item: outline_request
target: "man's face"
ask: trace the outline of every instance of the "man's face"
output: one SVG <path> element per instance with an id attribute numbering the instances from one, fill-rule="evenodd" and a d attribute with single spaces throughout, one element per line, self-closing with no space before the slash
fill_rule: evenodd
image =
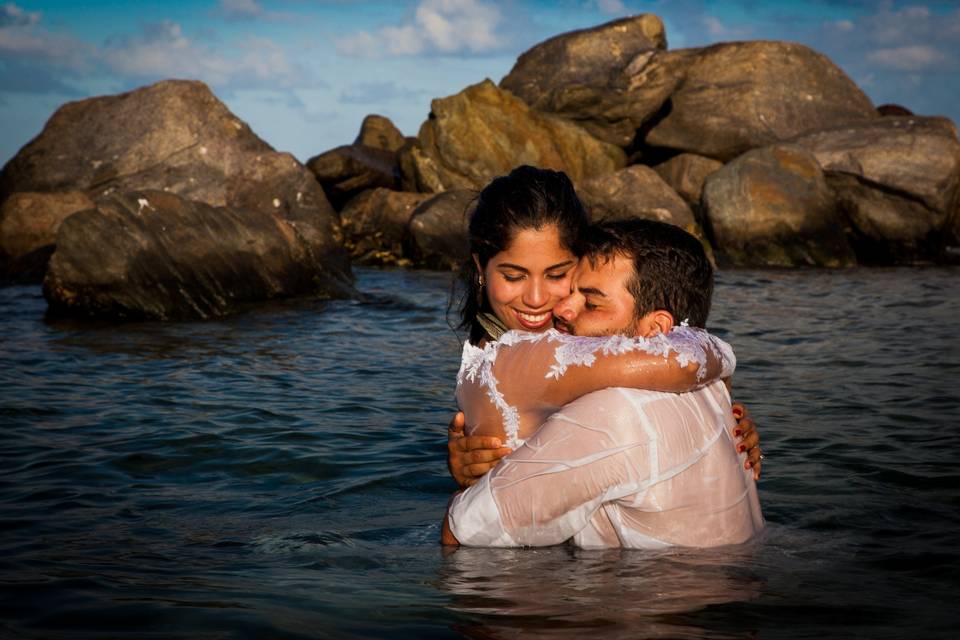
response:
<path id="1" fill-rule="evenodd" d="M 612 259 L 605 261 L 601 257 L 594 266 L 589 259 L 581 259 L 575 271 L 570 295 L 554 306 L 555 325 L 558 330 L 575 335 L 600 336 L 619 334 L 632 336 L 637 334 L 637 324 L 635 316 L 635 300 L 627 289 L 627 284 L 634 273 L 632 259 L 616 254 Z"/>

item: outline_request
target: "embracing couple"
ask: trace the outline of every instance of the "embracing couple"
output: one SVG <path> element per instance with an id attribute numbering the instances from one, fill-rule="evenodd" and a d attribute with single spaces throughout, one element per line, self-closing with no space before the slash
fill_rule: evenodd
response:
<path id="1" fill-rule="evenodd" d="M 713 290 L 713 270 L 699 241 L 675 226 L 643 219 L 592 226 L 569 180 L 563 173 L 521 166 L 508 175 L 495 179 L 479 195 L 469 226 L 471 259 L 462 270 L 461 327 L 469 332 L 457 381 L 457 398 L 463 413 L 466 436 L 459 432 L 458 418 L 451 424 L 450 469 L 464 489 L 453 496 L 442 526 L 442 543 L 481 546 L 545 546 L 570 541 L 581 547 L 658 548 L 673 545 L 705 547 L 743 542 L 764 527 L 754 481 L 761 461 L 755 430 L 741 407 L 732 408 L 727 384 L 736 364 L 729 345 L 704 330 Z"/>

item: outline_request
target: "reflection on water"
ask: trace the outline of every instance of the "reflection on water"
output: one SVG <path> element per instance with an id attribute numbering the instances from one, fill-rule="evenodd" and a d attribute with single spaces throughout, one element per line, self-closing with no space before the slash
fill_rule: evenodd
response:
<path id="1" fill-rule="evenodd" d="M 444 556 L 437 544 L 439 522 L 453 485 L 446 475 L 443 446 L 460 346 L 443 318 L 450 274 L 358 269 L 364 300 L 284 302 L 214 322 L 133 324 L 45 323 L 39 287 L 0 289 L 0 637 L 347 638 L 391 637 L 952 638 L 959 622 L 954 601 L 960 579 L 956 534 L 960 527 L 960 416 L 959 270 L 736 271 L 720 274 L 711 326 L 735 345 L 739 359 L 733 396 L 748 405 L 760 424 L 767 458 L 760 493 L 768 528 L 760 538 L 736 548 L 652 552 L 462 549 Z"/>
<path id="2" fill-rule="evenodd" d="M 760 595 L 763 581 L 751 573 L 751 544 L 737 547 L 707 550 L 676 550 L 639 553 L 619 550 L 589 551 L 565 547 L 530 550 L 460 549 L 446 557 L 439 574 L 439 588 L 454 596 L 449 607 L 456 612 L 479 616 L 478 622 L 458 627 L 466 636 L 478 638 L 538 637 L 582 637 L 594 634 L 607 638 L 701 637 L 703 628 L 683 622 L 681 615 L 693 615 L 710 607 L 748 602 Z M 751 631 L 735 624 L 718 637 L 749 637 Z"/>

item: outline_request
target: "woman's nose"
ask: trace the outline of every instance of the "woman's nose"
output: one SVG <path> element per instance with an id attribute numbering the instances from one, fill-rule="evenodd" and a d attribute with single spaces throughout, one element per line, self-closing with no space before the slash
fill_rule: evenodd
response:
<path id="1" fill-rule="evenodd" d="M 535 279 L 530 281 L 529 286 L 524 290 L 523 303 L 532 309 L 538 309 L 547 303 L 549 296 L 543 283 Z"/>

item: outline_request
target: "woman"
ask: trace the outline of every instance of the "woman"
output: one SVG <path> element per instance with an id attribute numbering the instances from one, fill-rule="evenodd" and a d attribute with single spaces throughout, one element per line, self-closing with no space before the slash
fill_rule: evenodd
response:
<path id="1" fill-rule="evenodd" d="M 468 332 L 469 340 L 465 348 L 465 358 L 470 357 L 471 349 L 482 349 L 509 330 L 542 332 L 552 328 L 552 308 L 570 292 L 572 272 L 578 261 L 579 241 L 588 224 L 588 218 L 568 178 L 563 173 L 523 166 L 491 182 L 480 194 L 469 224 L 471 258 L 462 269 L 460 281 L 463 291 L 460 327 Z M 475 435 L 463 437 L 463 418 L 460 413 L 450 424 L 449 461 L 451 473 L 461 486 L 468 486 L 496 463 L 510 449 L 500 447 L 499 439 Z M 504 422 L 510 446 L 516 446 L 521 433 L 530 433 L 546 416 L 552 405 L 546 405 L 538 412 L 510 417 L 510 403 L 503 401 L 503 392 L 487 390 L 493 404 L 476 399 L 477 394 L 460 396 L 473 407 L 472 428 L 483 430 L 482 425 Z M 752 421 L 746 418 L 741 406 L 733 414 L 742 421 L 733 435 L 743 437 L 739 450 L 752 450 L 746 465 L 759 474 L 759 448 Z M 638 381 L 618 378 L 603 386 L 632 386 L 669 391 L 682 391 L 697 384 L 697 378 L 673 379 L 671 384 L 657 386 L 657 371 L 650 370 L 654 375 Z M 588 375 L 578 388 L 582 394 L 592 390 Z M 654 366 L 660 366 L 661 375 L 671 364 L 659 357 Z M 710 374 L 716 376 L 720 369 L 715 367 Z M 499 411 L 499 416 L 491 412 L 491 406 Z"/>

